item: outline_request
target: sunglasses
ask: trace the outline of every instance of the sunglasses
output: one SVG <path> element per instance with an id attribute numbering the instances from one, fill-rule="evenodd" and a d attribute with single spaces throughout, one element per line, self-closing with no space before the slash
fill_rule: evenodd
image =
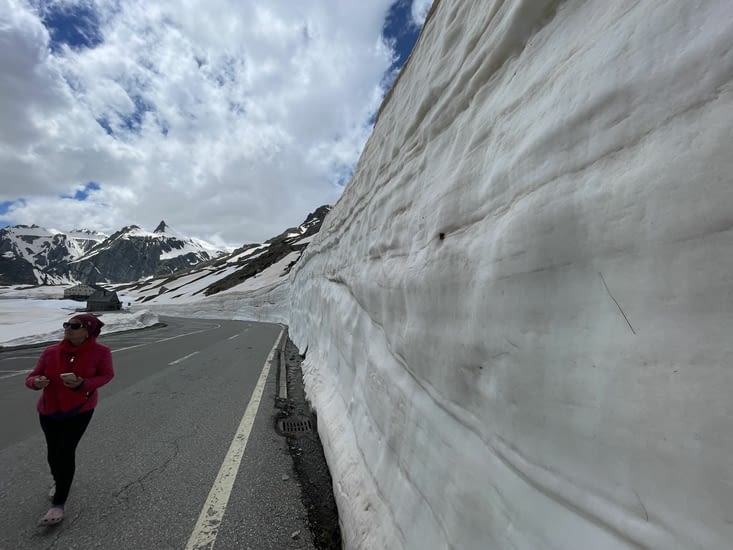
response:
<path id="1" fill-rule="evenodd" d="M 64 321 L 63 326 L 64 329 L 69 328 L 73 330 L 77 330 L 84 327 L 85 326 L 81 323 L 76 322 L 68 323 L 70 322 L 65 322 Z"/>

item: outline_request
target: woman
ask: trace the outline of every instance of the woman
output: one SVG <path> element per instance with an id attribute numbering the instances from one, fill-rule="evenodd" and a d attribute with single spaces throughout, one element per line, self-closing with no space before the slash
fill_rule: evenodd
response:
<path id="1" fill-rule="evenodd" d="M 50 346 L 43 351 L 35 367 L 26 379 L 26 386 L 43 392 L 37 404 L 41 427 L 45 435 L 47 446 L 47 458 L 56 487 L 52 492 L 52 506 L 39 521 L 39 525 L 52 525 L 62 522 L 64 515 L 64 505 L 67 499 L 75 471 L 75 450 L 90 421 L 97 403 L 97 389 L 110 381 L 114 377 L 110 348 L 95 342 L 104 323 L 92 314 L 77 314 L 64 324 L 64 338 L 60 343 Z"/>

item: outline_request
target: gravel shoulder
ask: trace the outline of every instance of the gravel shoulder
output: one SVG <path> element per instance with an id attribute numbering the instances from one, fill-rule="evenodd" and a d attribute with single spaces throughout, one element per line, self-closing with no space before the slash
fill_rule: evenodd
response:
<path id="1" fill-rule="evenodd" d="M 287 444 L 302 493 L 302 499 L 308 514 L 308 523 L 315 546 L 318 550 L 342 550 L 342 542 L 339 524 L 338 510 L 334 499 L 332 481 L 317 429 L 317 416 L 306 400 L 301 367 L 302 359 L 298 349 L 287 337 L 280 356 L 280 365 L 279 376 L 286 372 L 287 388 L 287 399 L 278 398 L 276 407 L 280 410 L 276 418 L 276 430 L 287 438 Z"/>

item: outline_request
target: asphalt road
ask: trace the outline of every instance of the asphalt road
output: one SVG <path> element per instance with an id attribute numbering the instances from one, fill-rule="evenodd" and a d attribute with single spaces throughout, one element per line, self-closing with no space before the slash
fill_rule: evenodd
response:
<path id="1" fill-rule="evenodd" d="M 100 391 L 100 401 L 90 425 L 77 451 L 77 472 L 63 523 L 55 528 L 37 527 L 36 523 L 49 506 L 46 495 L 52 482 L 45 459 L 45 445 L 34 406 L 39 394 L 24 387 L 24 372 L 33 367 L 42 347 L 0 351 L 0 550 L 53 549 L 157 550 L 194 548 L 193 541 L 212 541 L 203 536 L 199 516 L 213 494 L 222 520 L 214 527 L 215 545 L 199 548 L 273 550 L 313 548 L 303 504 L 285 439 L 276 433 L 277 361 L 260 384 L 261 402 L 252 412 L 250 433 L 244 448 L 242 431 L 247 422 L 246 411 L 272 351 L 282 333 L 279 325 L 249 322 L 162 318 L 166 326 L 118 334 L 102 335 L 100 341 L 112 348 L 116 377 Z M 241 463 L 236 463 L 236 449 L 240 449 Z"/>

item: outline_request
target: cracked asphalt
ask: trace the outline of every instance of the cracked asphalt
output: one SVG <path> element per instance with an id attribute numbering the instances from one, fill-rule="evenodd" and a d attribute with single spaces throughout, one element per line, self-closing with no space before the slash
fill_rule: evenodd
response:
<path id="1" fill-rule="evenodd" d="M 0 379 L 0 412 L 6 420 L 0 434 L 0 550 L 51 549 L 160 550 L 185 548 L 236 431 L 266 359 L 282 328 L 278 325 L 232 321 L 167 319 L 165 327 L 110 336 L 100 340 L 113 348 L 117 377 L 100 392 L 100 403 L 77 452 L 77 473 L 63 524 L 52 528 L 37 528 L 36 522 L 49 506 L 46 497 L 51 481 L 45 459 L 45 446 L 33 405 L 38 395 L 22 387 L 23 376 Z M 286 437 L 277 430 L 277 420 L 295 411 L 310 415 L 304 398 L 296 348 L 285 338 L 289 399 L 278 399 L 278 363 L 272 364 L 262 398 L 213 548 L 267 550 L 340 548 L 336 505 L 319 505 L 333 500 L 327 466 L 315 431 L 302 439 Z M 0 371 L 33 367 L 28 358 L 40 352 L 40 348 L 0 352 Z"/>

